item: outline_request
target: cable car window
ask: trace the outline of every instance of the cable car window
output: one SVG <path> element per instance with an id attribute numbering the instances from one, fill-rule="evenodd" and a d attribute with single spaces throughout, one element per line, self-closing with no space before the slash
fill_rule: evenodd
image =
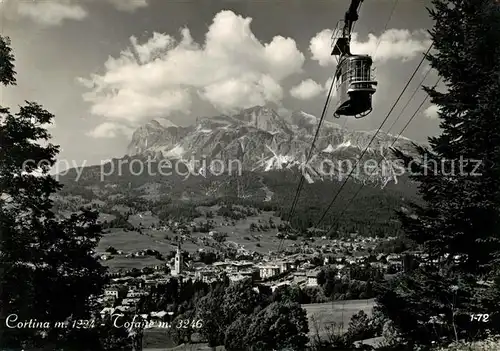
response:
<path id="1" fill-rule="evenodd" d="M 354 75 L 355 71 L 354 70 L 353 61 L 351 60 L 349 60 L 348 73 L 348 78 L 349 82 L 352 82 L 355 76 Z"/>
<path id="2" fill-rule="evenodd" d="M 347 78 L 347 74 L 346 76 L 348 69 L 348 63 L 347 61 L 343 61 L 341 65 L 341 69 L 342 81 L 343 83 Z"/>
<path id="3" fill-rule="evenodd" d="M 363 79 L 367 81 L 371 80 L 370 79 L 370 65 L 366 64 L 368 63 L 366 61 L 362 68 L 363 75 Z"/>

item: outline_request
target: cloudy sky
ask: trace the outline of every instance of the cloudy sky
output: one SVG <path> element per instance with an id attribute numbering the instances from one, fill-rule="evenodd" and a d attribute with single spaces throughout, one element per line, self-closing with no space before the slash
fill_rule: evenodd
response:
<path id="1" fill-rule="evenodd" d="M 123 156 L 132 130 L 154 118 L 167 118 L 177 125 L 188 125 L 199 117 L 227 113 L 255 105 L 272 104 L 282 109 L 292 110 L 299 109 L 320 116 L 326 97 L 326 88 L 335 69 L 335 61 L 330 55 L 330 35 L 349 4 L 348 0 L 42 0 L 2 0 L 0 6 L 2 34 L 11 38 L 16 58 L 19 86 L 1 90 L 0 101 L 1 105 L 14 106 L 25 100 L 36 100 L 57 116 L 52 131 L 55 142 L 63 148 L 60 158 L 78 163 L 95 164 L 106 158 Z M 425 31 L 432 26 L 425 6 L 430 4 L 425 0 L 399 0 L 389 21 L 395 0 L 366 0 L 361 9 L 360 20 L 356 23 L 352 52 L 374 55 L 378 85 L 373 113 L 364 119 L 346 121 L 347 128 L 370 130 L 378 128 L 426 50 L 430 43 Z M 428 103 L 403 134 L 421 142 L 438 131 L 438 123 L 434 118 L 436 109 Z M 424 65 L 415 77 L 406 94 L 383 128 L 386 132 L 396 119 L 411 94 L 424 77 L 428 66 Z M 391 134 L 398 134 L 425 95 L 419 91 L 391 130 Z M 437 78 L 432 71 L 424 82 L 432 86 Z M 327 119 L 333 120 L 331 107 Z"/>

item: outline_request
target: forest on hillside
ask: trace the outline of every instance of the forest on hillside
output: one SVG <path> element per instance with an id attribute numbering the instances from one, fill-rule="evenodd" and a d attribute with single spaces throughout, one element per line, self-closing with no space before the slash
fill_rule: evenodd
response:
<path id="1" fill-rule="evenodd" d="M 89 167 L 79 181 L 74 181 L 74 175 L 70 173 L 61 180 L 65 187 L 58 194 L 62 196 L 81 196 L 84 203 L 99 199 L 106 203 L 102 211 L 117 205 L 125 205 L 136 211 L 151 211 L 162 219 L 190 220 L 201 215 L 196 209 L 199 206 L 209 206 L 225 204 L 250 206 L 262 211 L 272 211 L 283 220 L 288 221 L 290 209 L 300 176 L 296 171 L 246 172 L 237 177 L 225 175 L 211 178 L 193 177 L 183 180 L 172 177 L 161 177 L 125 175 L 100 182 L 98 171 Z M 317 225 L 319 220 L 323 217 L 317 229 L 331 230 L 338 235 L 356 233 L 363 236 L 392 236 L 400 234 L 400 226 L 395 212 L 413 201 L 419 201 L 414 185 L 408 181 L 396 184 L 390 183 L 384 189 L 368 184 L 364 185 L 358 181 L 350 180 L 344 185 L 336 180 L 323 180 L 309 184 L 305 184 L 290 222 L 292 227 L 302 232 Z M 342 186 L 342 190 L 328 212 L 324 212 Z M 147 185 L 156 185 L 154 194 L 146 190 Z M 67 208 L 72 211 L 78 208 Z M 266 198 L 269 193 L 273 194 Z"/>

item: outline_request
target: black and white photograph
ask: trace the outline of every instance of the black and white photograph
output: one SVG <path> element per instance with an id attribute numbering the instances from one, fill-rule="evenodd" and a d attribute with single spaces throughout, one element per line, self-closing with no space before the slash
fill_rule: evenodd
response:
<path id="1" fill-rule="evenodd" d="M 500 351 L 500 2 L 496 0 L 0 0 L 0 351 Z"/>

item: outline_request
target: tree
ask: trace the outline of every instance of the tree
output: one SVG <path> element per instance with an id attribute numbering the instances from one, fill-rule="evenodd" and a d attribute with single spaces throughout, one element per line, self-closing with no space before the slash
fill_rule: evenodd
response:
<path id="1" fill-rule="evenodd" d="M 289 349 L 292 350 L 304 350 L 309 340 L 308 335 L 309 330 L 306 312 L 298 303 L 286 303 L 274 302 L 252 316 L 252 322 L 248 329 L 246 340 L 252 351 L 277 350 Z"/>
<path id="2" fill-rule="evenodd" d="M 440 92 L 435 88 L 424 88 L 438 108 L 442 135 L 429 139 L 430 149 L 418 147 L 420 158 L 412 160 L 399 150 L 395 153 L 408 163 L 412 161 L 412 179 L 418 182 L 424 205 L 414 205 L 410 213 L 399 213 L 405 234 L 428 254 L 420 266 L 383 287 L 379 301 L 385 313 L 411 346 L 436 342 L 448 343 L 452 340 L 484 335 L 485 329 L 494 325 L 470 324 L 470 314 L 494 313 L 495 284 L 489 284 L 498 272 L 500 241 L 499 231 L 500 225 L 500 103 L 497 92 L 500 88 L 500 4 L 494 0 L 433 0 L 434 8 L 429 12 L 435 23 L 431 32 L 435 53 L 428 56 L 431 67 L 437 71 L 447 86 L 447 92 Z"/>
<path id="3" fill-rule="evenodd" d="M 93 329 L 92 331 L 96 333 L 99 340 L 100 348 L 95 348 L 99 350 L 124 350 L 131 349 L 132 341 L 128 329 L 124 327 L 118 328 L 115 326 L 114 322 L 117 316 L 107 315 L 102 317 L 100 316 L 96 319 L 96 323 L 99 327 Z M 121 317 L 119 326 L 126 321 L 131 322 L 134 317 L 130 315 Z"/>
<path id="4" fill-rule="evenodd" d="M 222 243 L 226 240 L 227 236 L 227 234 L 225 233 L 215 232 L 213 235 L 213 239 L 217 241 L 218 243 Z"/>
<path id="5" fill-rule="evenodd" d="M 178 315 L 173 319 L 171 327 L 169 330 L 169 334 L 173 341 L 178 345 L 191 342 L 191 336 L 195 330 L 192 325 L 196 323 L 195 315 L 195 311 L 192 310 Z"/>
<path id="6" fill-rule="evenodd" d="M 286 302 L 307 303 L 305 301 L 307 298 L 305 293 L 297 286 L 290 286 L 284 285 L 279 287 L 275 289 L 271 296 L 272 302 Z"/>
<path id="7" fill-rule="evenodd" d="M 203 251 L 199 253 L 199 261 L 200 261 L 208 265 L 210 265 L 217 261 L 217 254 L 214 252 L 207 252 Z"/>
<path id="8" fill-rule="evenodd" d="M 226 324 L 223 311 L 221 307 L 223 303 L 224 293 L 224 289 L 222 286 L 218 286 L 213 290 L 199 300 L 197 304 L 197 319 L 201 319 L 204 323 L 202 328 L 200 329 L 200 333 L 208 342 L 209 346 L 214 347 L 221 345 L 224 343 Z"/>
<path id="9" fill-rule="evenodd" d="M 221 307 L 224 311 L 225 317 L 228 322 L 227 325 L 233 322 L 240 314 L 250 315 L 261 302 L 260 295 L 253 288 L 251 279 L 244 279 L 246 280 L 239 281 L 230 286 L 225 290 L 223 304 Z"/>
<path id="10" fill-rule="evenodd" d="M 110 246 L 106 249 L 106 253 L 107 252 L 113 255 L 117 254 L 119 252 L 116 250 L 117 249 L 111 246 Z"/>
<path id="11" fill-rule="evenodd" d="M 242 314 L 229 326 L 225 334 L 225 339 L 224 343 L 225 349 L 229 351 L 233 350 L 235 351 L 239 350 L 243 350 L 248 346 L 247 339 L 247 334 L 252 320 L 252 316 Z"/>
<path id="12" fill-rule="evenodd" d="M 339 281 L 338 277 L 338 270 L 333 266 L 328 266 L 323 269 L 319 272 L 317 277 L 318 283 L 323 289 L 325 296 L 330 296 L 333 294 L 335 286 Z"/>
<path id="13" fill-rule="evenodd" d="M 85 209 L 62 221 L 55 218 L 50 197 L 62 186 L 49 173 L 59 149 L 51 143 L 41 146 L 51 138 L 44 125 L 51 123 L 54 116 L 34 102 L 27 102 L 13 115 L 8 108 L 0 107 L 0 191 L 2 195 L 0 202 L 0 266 L 4 268 L 0 272 L 1 289 L 0 294 L 0 323 L 5 326 L 8 315 L 17 315 L 17 322 L 33 319 L 50 323 L 47 328 L 0 328 L 0 349 L 16 349 L 42 347 L 81 350 L 90 348 L 99 349 L 92 332 L 88 330 L 69 328 L 55 328 L 55 322 L 61 322 L 92 318 L 92 297 L 101 294 L 105 280 L 105 270 L 92 255 L 101 235 L 101 229 L 97 222 L 97 213 Z M 8 39 L 0 37 L 0 81 L 6 86 L 15 84 L 14 60 Z"/>
<path id="14" fill-rule="evenodd" d="M 221 286 L 217 286 L 205 296 L 198 301 L 197 308 L 197 318 L 203 320 L 205 325 L 199 331 L 207 340 L 210 346 L 214 347 L 224 344 L 227 339 L 226 332 L 231 325 L 242 316 L 250 316 L 254 311 L 263 302 L 259 293 L 253 290 L 252 284 L 250 279 L 237 282 L 227 287 Z M 232 333 L 236 333 L 241 329 L 234 327 Z M 234 346 L 236 344 L 230 343 Z"/>
<path id="15" fill-rule="evenodd" d="M 353 342 L 370 338 L 375 336 L 375 331 L 371 324 L 370 318 L 368 316 L 363 310 L 361 310 L 351 318 L 346 336 L 349 341 Z"/>
<path id="16" fill-rule="evenodd" d="M 16 73 L 14 69 L 14 65 L 15 59 L 12 51 L 10 39 L 7 37 L 1 37 L 0 42 L 0 82 L 5 86 L 12 85 L 16 85 L 16 79 L 15 77 Z"/>

